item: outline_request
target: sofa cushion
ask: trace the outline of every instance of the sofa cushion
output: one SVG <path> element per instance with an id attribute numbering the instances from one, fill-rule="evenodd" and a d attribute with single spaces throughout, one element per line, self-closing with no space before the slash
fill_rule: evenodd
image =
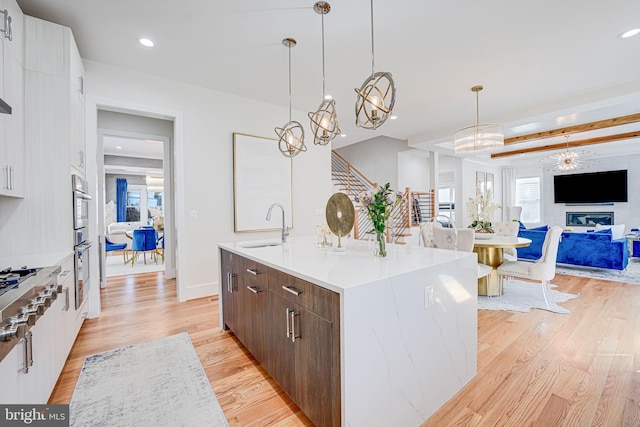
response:
<path id="1" fill-rule="evenodd" d="M 624 237 L 625 224 L 611 225 L 606 225 L 596 224 L 595 230 L 598 231 L 610 229 L 612 232 L 612 239 L 616 240 Z"/>
<path id="2" fill-rule="evenodd" d="M 544 231 L 544 232 L 548 231 L 549 228 L 548 225 L 544 225 L 544 226 L 537 227 L 528 229 L 528 230 L 533 231 Z"/>

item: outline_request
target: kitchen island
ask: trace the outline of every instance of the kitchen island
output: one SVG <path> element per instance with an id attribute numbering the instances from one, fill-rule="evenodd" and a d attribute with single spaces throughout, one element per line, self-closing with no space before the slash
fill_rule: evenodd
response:
<path id="1" fill-rule="evenodd" d="M 317 248 L 315 237 L 297 237 L 282 245 L 265 246 L 260 242 L 239 242 L 220 244 L 220 276 L 221 326 L 232 330 L 317 426 L 419 426 L 476 375 L 477 347 L 477 299 L 476 254 L 397 245 L 390 247 L 387 258 L 374 257 L 368 243 L 363 241 L 348 241 L 346 252 L 336 252 L 329 248 Z"/>

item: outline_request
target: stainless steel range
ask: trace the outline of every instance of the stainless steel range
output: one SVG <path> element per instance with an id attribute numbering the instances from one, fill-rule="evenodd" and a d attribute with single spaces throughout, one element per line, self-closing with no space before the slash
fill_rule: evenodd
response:
<path id="1" fill-rule="evenodd" d="M 0 361 L 6 356 L 21 339 L 29 340 L 29 330 L 51 305 L 52 301 L 56 300 L 62 289 L 57 283 L 57 276 L 62 267 L 32 268 L 24 268 L 16 270 L 7 269 L 0 271 Z M 24 368 L 28 370 L 28 363 Z"/>

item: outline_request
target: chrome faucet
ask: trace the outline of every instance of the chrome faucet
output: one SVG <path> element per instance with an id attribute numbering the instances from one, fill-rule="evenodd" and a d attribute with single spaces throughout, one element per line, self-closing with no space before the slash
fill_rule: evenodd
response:
<path id="1" fill-rule="evenodd" d="M 269 221 L 271 218 L 272 209 L 275 207 L 279 207 L 281 209 L 282 213 L 282 230 L 281 239 L 282 243 L 285 243 L 287 238 L 289 234 L 288 228 L 285 224 L 285 213 L 284 209 L 282 205 L 278 203 L 273 203 L 269 208 L 266 216 L 266 220 Z"/>

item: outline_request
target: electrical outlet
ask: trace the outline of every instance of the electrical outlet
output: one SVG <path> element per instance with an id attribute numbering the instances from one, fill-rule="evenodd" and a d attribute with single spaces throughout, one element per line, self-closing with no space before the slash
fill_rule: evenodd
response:
<path id="1" fill-rule="evenodd" d="M 433 286 L 428 286 L 426 287 L 425 288 L 425 295 L 424 299 L 425 303 L 425 309 L 427 309 L 433 306 L 434 304 L 434 290 Z"/>
<path id="2" fill-rule="evenodd" d="M 189 215 L 191 220 L 197 220 L 198 218 L 198 212 L 195 210 L 191 210 Z"/>

